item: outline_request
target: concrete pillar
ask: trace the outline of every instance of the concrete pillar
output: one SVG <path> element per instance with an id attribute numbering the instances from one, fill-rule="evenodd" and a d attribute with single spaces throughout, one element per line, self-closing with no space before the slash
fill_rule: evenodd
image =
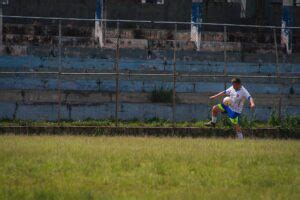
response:
<path id="1" fill-rule="evenodd" d="M 192 11 L 191 22 L 194 23 L 202 23 L 203 21 L 203 0 L 193 0 L 192 3 Z M 193 24 L 191 26 L 191 41 L 194 41 L 196 45 L 198 51 L 200 50 L 201 46 L 201 33 L 202 27 L 201 25 Z"/>
<path id="2" fill-rule="evenodd" d="M 95 20 L 96 18 L 95 25 L 95 39 L 99 44 L 100 47 L 104 47 L 104 23 L 101 21 L 96 21 L 103 19 L 104 13 L 104 0 L 96 0 L 96 5 Z"/>
<path id="3" fill-rule="evenodd" d="M 289 27 L 293 26 L 293 0 L 283 0 L 282 20 L 282 24 L 281 39 L 281 44 L 286 51 L 287 54 L 291 54 L 292 52 L 292 30 L 285 27 Z"/>
<path id="4" fill-rule="evenodd" d="M 242 18 L 246 18 L 247 3 L 247 0 L 241 0 L 241 10 L 240 17 Z"/>

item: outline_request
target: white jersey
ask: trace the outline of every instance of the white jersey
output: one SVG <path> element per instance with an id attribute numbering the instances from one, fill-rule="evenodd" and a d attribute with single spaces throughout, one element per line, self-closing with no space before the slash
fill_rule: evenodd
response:
<path id="1" fill-rule="evenodd" d="M 230 97 L 231 101 L 231 105 L 229 106 L 231 110 L 237 113 L 242 113 L 243 108 L 245 100 L 250 100 L 251 96 L 247 90 L 242 86 L 239 90 L 235 90 L 232 85 L 231 87 L 226 90 L 225 93 Z"/>

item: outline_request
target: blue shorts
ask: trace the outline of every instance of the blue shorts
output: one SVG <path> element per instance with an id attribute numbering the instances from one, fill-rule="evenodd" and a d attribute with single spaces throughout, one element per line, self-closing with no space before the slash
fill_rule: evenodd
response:
<path id="1" fill-rule="evenodd" d="M 220 110 L 222 110 L 223 113 L 226 113 L 230 120 L 232 124 L 237 125 L 239 122 L 239 118 L 240 114 L 231 110 L 229 106 L 227 106 L 222 103 L 223 104 L 219 104 L 217 105 Z"/>

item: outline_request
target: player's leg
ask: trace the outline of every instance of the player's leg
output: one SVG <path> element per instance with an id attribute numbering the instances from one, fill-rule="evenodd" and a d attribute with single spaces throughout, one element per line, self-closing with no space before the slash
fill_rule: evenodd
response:
<path id="1" fill-rule="evenodd" d="M 244 138 L 240 125 L 236 125 L 235 128 L 236 133 L 236 137 L 239 139 L 243 139 Z"/>
<path id="2" fill-rule="evenodd" d="M 230 118 L 230 120 L 234 127 L 236 133 L 236 137 L 239 139 L 243 139 L 244 138 L 241 127 L 239 124 L 239 116 L 234 117 L 236 118 Z"/>
<path id="3" fill-rule="evenodd" d="M 225 112 L 225 110 L 222 105 L 223 104 L 220 104 L 213 106 L 211 116 L 212 116 L 212 120 L 210 122 L 206 123 L 205 122 L 205 126 L 209 126 L 213 127 L 215 126 L 217 121 L 217 117 L 218 113 L 223 112 Z"/>
<path id="4" fill-rule="evenodd" d="M 220 104 L 213 106 L 212 113 L 212 122 L 216 123 L 217 121 L 217 115 L 222 112 L 225 112 L 225 110 L 222 105 L 223 104 Z"/>

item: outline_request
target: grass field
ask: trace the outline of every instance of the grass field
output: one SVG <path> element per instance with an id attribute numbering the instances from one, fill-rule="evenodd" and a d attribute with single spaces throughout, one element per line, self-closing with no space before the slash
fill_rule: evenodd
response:
<path id="1" fill-rule="evenodd" d="M 300 199 L 300 141 L 258 140 L 249 140 L 241 141 L 226 139 L 153 138 L 113 137 L 31 136 L 0 136 L 0 199 L 152 199 Z"/>

